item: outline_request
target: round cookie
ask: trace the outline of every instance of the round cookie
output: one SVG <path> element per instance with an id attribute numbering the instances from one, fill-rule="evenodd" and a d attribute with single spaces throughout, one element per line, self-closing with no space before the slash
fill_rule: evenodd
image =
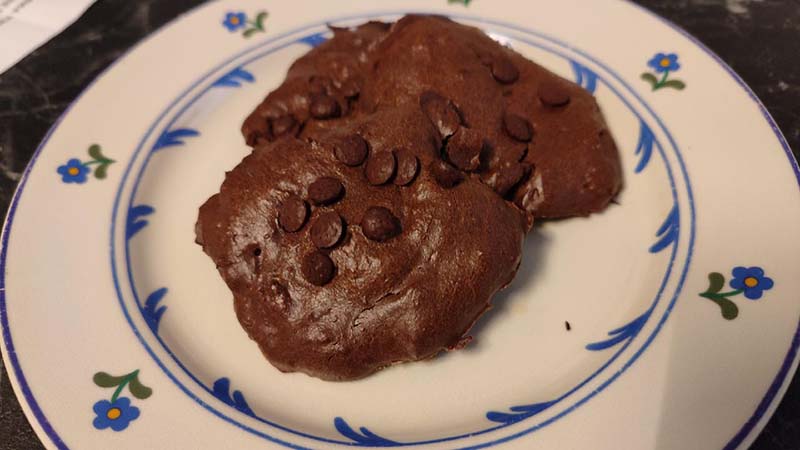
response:
<path id="1" fill-rule="evenodd" d="M 403 114 L 397 111 L 376 114 L 354 128 L 317 134 L 311 143 L 287 137 L 259 147 L 227 175 L 219 193 L 210 198 L 201 208 L 197 225 L 197 241 L 214 261 L 233 294 L 238 320 L 272 364 L 282 371 L 299 371 L 327 380 L 348 380 L 363 377 L 391 364 L 428 358 L 443 350 L 457 348 L 471 326 L 490 305 L 491 297 L 511 281 L 520 263 L 524 228 L 523 216 L 477 178 L 466 177 L 457 186 L 443 187 L 428 167 L 442 160 L 438 152 L 436 131 L 422 114 Z M 377 156 L 386 148 L 398 150 L 397 167 L 402 167 L 402 182 L 369 183 L 363 166 L 349 166 L 336 158 L 335 141 L 350 132 L 362 135 Z M 309 198 L 309 187 L 322 178 L 336 180 L 344 187 L 334 202 L 317 202 Z M 380 132 L 388 122 L 408 126 L 413 132 Z"/>
<path id="2" fill-rule="evenodd" d="M 381 109 L 421 109 L 439 129 L 439 137 L 455 144 L 450 153 L 450 164 L 480 175 L 481 180 L 524 211 L 530 224 L 534 218 L 554 218 L 584 215 L 603 210 L 620 190 L 622 183 L 619 155 L 593 96 L 578 85 L 559 77 L 491 39 L 478 29 L 459 24 L 441 16 L 409 15 L 392 24 L 369 23 L 352 29 L 334 29 L 334 37 L 303 56 L 290 68 L 285 82 L 268 96 L 244 122 L 243 133 L 250 144 L 277 138 L 265 124 L 288 114 L 304 121 L 301 138 L 308 138 L 321 129 L 335 129 Z M 339 99 L 343 113 L 335 118 L 318 119 L 308 114 L 315 83 L 319 80 L 329 80 L 327 94 Z M 357 94 L 347 97 L 350 87 L 358 85 Z M 476 151 L 481 155 L 477 162 L 474 157 Z"/>

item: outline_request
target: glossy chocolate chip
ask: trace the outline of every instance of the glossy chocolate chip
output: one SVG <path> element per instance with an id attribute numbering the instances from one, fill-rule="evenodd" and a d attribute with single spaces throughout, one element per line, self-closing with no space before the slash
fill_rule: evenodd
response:
<path id="1" fill-rule="evenodd" d="M 449 161 L 458 168 L 464 171 L 473 171 L 479 169 L 481 152 L 484 146 L 484 140 L 481 134 L 474 130 L 466 128 L 461 128 L 451 138 L 447 143 L 446 151 Z"/>
<path id="2" fill-rule="evenodd" d="M 383 242 L 397 236 L 401 231 L 401 227 L 399 219 L 393 215 L 391 211 L 383 207 L 370 207 L 365 213 L 362 219 L 361 226 L 363 234 L 369 239 L 374 241 Z"/>
<path id="3" fill-rule="evenodd" d="M 326 205 L 334 203 L 340 199 L 344 193 L 344 188 L 342 184 L 338 179 L 331 177 L 322 177 L 315 180 L 308 188 L 308 196 L 311 201 L 318 205 Z"/>
<path id="4" fill-rule="evenodd" d="M 441 160 L 432 162 L 429 168 L 436 182 L 441 186 L 448 189 L 456 186 L 464 180 L 464 174 L 446 162 Z"/>
<path id="5" fill-rule="evenodd" d="M 511 61 L 504 57 L 496 57 L 491 63 L 491 72 L 496 81 L 505 84 L 510 84 L 515 82 L 519 77 L 519 71 Z"/>
<path id="6" fill-rule="evenodd" d="M 396 162 L 394 153 L 391 151 L 380 151 L 371 155 L 367 161 L 365 168 L 365 174 L 369 183 L 373 185 L 381 185 L 387 183 L 395 173 L 396 167 Z"/>
<path id="7" fill-rule="evenodd" d="M 494 180 L 494 190 L 501 196 L 505 197 L 512 192 L 513 188 L 517 186 L 530 172 L 530 168 L 527 164 L 511 163 L 499 169 Z"/>
<path id="8" fill-rule="evenodd" d="M 301 229 L 306 222 L 308 215 L 308 208 L 306 202 L 297 195 L 290 195 L 287 199 L 282 202 L 279 211 L 278 220 L 281 227 L 288 232 L 295 232 Z"/>
<path id="9" fill-rule="evenodd" d="M 533 136 L 533 129 L 530 123 L 525 118 L 514 113 L 506 112 L 503 117 L 503 127 L 506 133 L 515 140 L 522 142 L 530 142 Z"/>
<path id="10" fill-rule="evenodd" d="M 461 118 L 459 113 L 454 104 L 437 93 L 430 91 L 425 91 L 420 97 L 420 106 L 422 110 L 436 128 L 442 138 L 447 138 L 455 133 L 461 125 Z"/>
<path id="11" fill-rule="evenodd" d="M 343 235 L 344 228 L 344 224 L 343 220 L 339 214 L 333 211 L 329 211 L 321 214 L 316 220 L 311 228 L 310 232 L 311 240 L 316 247 L 322 249 L 332 247 L 339 243 Z"/>
<path id="12" fill-rule="evenodd" d="M 348 166 L 357 166 L 363 163 L 367 156 L 368 152 L 368 144 L 362 137 L 356 134 L 353 134 L 339 140 L 335 145 L 334 150 L 334 155 L 339 161 Z"/>
<path id="13" fill-rule="evenodd" d="M 310 107 L 310 115 L 316 119 L 327 119 L 339 117 L 341 113 L 341 109 L 337 101 L 333 98 L 325 94 L 318 94 L 313 96 Z"/>
<path id="14" fill-rule="evenodd" d="M 321 252 L 317 251 L 308 254 L 304 257 L 301 266 L 301 270 L 304 277 L 308 282 L 317 286 L 322 286 L 331 281 L 335 273 L 335 265 L 329 256 Z"/>
<path id="15" fill-rule="evenodd" d="M 415 178 L 419 170 L 419 161 L 417 157 L 409 151 L 405 150 L 401 150 L 394 153 L 397 161 L 397 172 L 394 180 L 394 184 L 402 186 L 409 185 Z"/>
<path id="16" fill-rule="evenodd" d="M 297 121 L 290 115 L 285 115 L 271 121 L 271 125 L 272 133 L 275 137 L 279 137 L 288 134 L 294 134 L 297 125 Z"/>
<path id="17" fill-rule="evenodd" d="M 538 95 L 540 100 L 544 105 L 552 107 L 559 107 L 567 105 L 571 99 L 569 91 L 562 84 L 554 81 L 545 81 L 538 87 Z"/>

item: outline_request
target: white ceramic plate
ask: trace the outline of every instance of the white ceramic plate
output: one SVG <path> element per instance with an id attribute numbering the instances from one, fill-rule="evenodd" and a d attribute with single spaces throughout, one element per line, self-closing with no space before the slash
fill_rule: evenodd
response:
<path id="1" fill-rule="evenodd" d="M 798 171 L 786 144 L 761 104 L 733 72 L 690 36 L 632 4 L 614 1 L 413 0 L 329 2 L 230 1 L 208 3 L 160 30 L 98 78 L 52 129 L 30 163 L 10 209 L 3 235 L 0 299 L 4 360 L 29 419 L 45 444 L 54 448 L 326 448 L 407 446 L 433 448 L 734 448 L 748 446 L 774 410 L 797 364 L 800 264 Z M 349 25 L 372 19 L 394 19 L 409 11 L 439 13 L 481 28 L 499 40 L 595 93 L 620 148 L 626 185 L 617 205 L 594 217 L 540 224 L 527 240 L 523 264 L 512 286 L 495 299 L 497 306 L 475 328 L 476 345 L 431 361 L 397 366 L 358 382 L 330 383 L 297 374 L 282 374 L 266 362 L 236 322 L 228 292 L 211 262 L 192 241 L 197 206 L 218 189 L 224 174 L 248 152 L 237 131 L 244 116 L 268 91 L 278 85 L 293 60 L 330 35 L 324 24 Z"/>

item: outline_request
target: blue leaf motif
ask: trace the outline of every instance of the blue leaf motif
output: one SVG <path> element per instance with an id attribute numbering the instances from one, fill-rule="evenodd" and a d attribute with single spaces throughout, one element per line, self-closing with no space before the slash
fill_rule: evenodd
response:
<path id="1" fill-rule="evenodd" d="M 252 417 L 257 417 L 247 403 L 242 393 L 236 389 L 231 396 L 230 387 L 230 380 L 223 376 L 214 383 L 212 391 L 214 396 L 228 405 L 233 407 L 239 411 Z"/>
<path id="2" fill-rule="evenodd" d="M 238 67 L 223 76 L 211 85 L 214 87 L 240 87 L 245 82 L 253 83 L 255 79 L 254 75 L 241 67 Z"/>
<path id="3" fill-rule="evenodd" d="M 513 412 L 509 413 L 491 411 L 486 414 L 488 420 L 509 425 L 520 421 L 535 415 L 556 403 L 556 401 L 548 401 L 550 402 L 545 402 L 527 405 L 515 406 L 508 409 Z"/>
<path id="4" fill-rule="evenodd" d="M 654 254 L 660 252 L 671 244 L 677 242 L 680 228 L 680 213 L 676 204 L 672 209 L 662 225 L 657 231 L 656 236 L 660 239 L 650 247 L 649 252 Z"/>
<path id="5" fill-rule="evenodd" d="M 159 306 L 159 303 L 163 298 L 167 292 L 167 288 L 160 288 L 149 295 L 145 302 L 144 308 L 142 310 L 143 315 L 146 322 L 152 331 L 157 334 L 160 321 L 167 307 L 163 305 Z"/>
<path id="6" fill-rule="evenodd" d="M 360 434 L 348 425 L 344 419 L 340 417 L 336 417 L 334 420 L 334 425 L 338 432 L 349 439 L 356 443 L 364 446 L 383 447 L 390 447 L 402 445 L 402 444 L 382 437 L 375 434 L 365 427 L 360 428 Z"/>
<path id="7" fill-rule="evenodd" d="M 193 137 L 200 135 L 199 131 L 187 128 L 181 128 L 173 130 L 168 130 L 164 131 L 153 146 L 152 151 L 155 152 L 166 147 L 175 146 L 181 146 L 185 144 L 183 140 L 184 138 Z"/>
<path id="8" fill-rule="evenodd" d="M 126 239 L 130 239 L 143 228 L 148 225 L 149 222 L 141 217 L 147 216 L 155 212 L 154 208 L 148 205 L 139 205 L 130 208 L 128 214 L 126 224 Z"/>
<path id="9" fill-rule="evenodd" d="M 626 340 L 635 337 L 645 324 L 651 312 L 649 309 L 648 311 L 635 319 L 631 322 L 619 328 L 612 330 L 607 334 L 612 337 L 606 340 L 586 345 L 586 349 L 592 351 L 598 351 L 606 349 L 616 345 Z"/>
<path id="10" fill-rule="evenodd" d="M 640 159 L 635 169 L 635 173 L 641 173 L 648 164 L 652 155 L 653 148 L 655 141 L 655 137 L 652 131 L 644 121 L 640 121 L 640 131 L 639 138 L 635 152 L 636 155 L 641 155 Z"/>
<path id="11" fill-rule="evenodd" d="M 597 86 L 598 75 L 587 67 L 575 61 L 570 61 L 575 77 L 575 82 L 579 85 L 586 89 L 589 93 L 594 94 L 596 90 Z"/>
<path id="12" fill-rule="evenodd" d="M 314 34 L 299 39 L 298 42 L 304 43 L 312 47 L 316 47 L 321 44 L 328 40 L 328 38 L 324 36 L 325 32 L 322 32 Z"/>

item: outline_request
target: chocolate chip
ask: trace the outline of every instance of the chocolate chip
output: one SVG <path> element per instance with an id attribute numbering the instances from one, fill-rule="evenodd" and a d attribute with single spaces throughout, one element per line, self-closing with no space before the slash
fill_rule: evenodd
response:
<path id="1" fill-rule="evenodd" d="M 533 134 L 533 130 L 531 124 L 523 117 L 513 113 L 506 112 L 503 117 L 503 125 L 504 129 L 509 136 L 518 141 L 525 142 L 531 141 Z"/>
<path id="2" fill-rule="evenodd" d="M 368 238 L 374 241 L 383 242 L 397 236 L 401 231 L 401 226 L 399 220 L 393 215 L 391 211 L 383 207 L 370 207 L 365 213 L 361 222 L 362 233 Z"/>
<path id="3" fill-rule="evenodd" d="M 301 270 L 303 275 L 308 282 L 317 286 L 322 286 L 328 283 L 333 278 L 335 271 L 335 266 L 329 255 L 316 251 L 306 255 L 303 260 L 301 266 Z"/>
<path id="4" fill-rule="evenodd" d="M 294 134 L 294 132 L 296 129 L 297 121 L 290 115 L 285 115 L 271 121 L 272 134 L 277 137 L 290 133 Z"/>
<path id="5" fill-rule="evenodd" d="M 430 91 L 425 91 L 420 97 L 420 106 L 422 110 L 436 128 L 443 139 L 447 138 L 455 133 L 462 123 L 460 114 L 454 104 L 437 93 Z"/>
<path id="6" fill-rule="evenodd" d="M 463 173 L 459 171 L 444 161 L 440 160 L 435 160 L 429 167 L 434 178 L 439 185 L 445 188 L 450 188 L 454 187 L 462 182 L 464 178 Z"/>
<path id="7" fill-rule="evenodd" d="M 341 109 L 337 101 L 333 98 L 324 94 L 318 94 L 313 96 L 310 107 L 310 112 L 311 116 L 317 119 L 329 119 L 338 117 L 341 113 Z"/>
<path id="8" fill-rule="evenodd" d="M 501 196 L 506 197 L 522 180 L 526 176 L 530 173 L 530 168 L 527 164 L 511 163 L 499 169 L 494 178 L 493 189 Z"/>
<path id="9" fill-rule="evenodd" d="M 411 183 L 417 175 L 419 168 L 419 161 L 417 157 L 409 151 L 405 150 L 396 151 L 397 169 L 397 173 L 394 180 L 394 184 L 402 186 L 405 186 Z"/>
<path id="10" fill-rule="evenodd" d="M 321 214 L 317 219 L 311 228 L 310 233 L 311 239 L 315 246 L 321 249 L 334 247 L 340 241 L 343 235 L 344 228 L 344 224 L 343 220 L 339 214 L 333 211 L 329 211 Z"/>
<path id="11" fill-rule="evenodd" d="M 331 177 L 322 177 L 315 180 L 308 188 L 308 196 L 311 201 L 318 205 L 326 205 L 334 203 L 340 199 L 344 192 L 344 188 L 342 184 L 338 179 Z"/>
<path id="12" fill-rule="evenodd" d="M 519 71 L 511 61 L 504 57 L 496 57 L 491 63 L 491 72 L 496 81 L 505 84 L 509 84 L 515 82 L 519 77 Z"/>
<path id="13" fill-rule="evenodd" d="M 363 163 L 368 153 L 368 144 L 362 137 L 356 134 L 352 134 L 344 138 L 337 142 L 334 148 L 334 152 L 335 156 L 339 161 L 348 166 L 357 166 Z"/>
<path id="14" fill-rule="evenodd" d="M 473 171 L 479 168 L 480 162 L 480 156 L 484 146 L 484 140 L 480 133 L 474 130 L 466 128 L 461 128 L 451 138 L 447 143 L 446 150 L 449 161 L 458 168 L 465 171 Z"/>
<path id="15" fill-rule="evenodd" d="M 307 220 L 308 212 L 308 208 L 306 202 L 296 195 L 290 195 L 287 199 L 283 201 L 279 209 L 278 220 L 281 227 L 288 232 L 295 232 L 301 229 Z"/>
<path id="16" fill-rule="evenodd" d="M 552 81 L 545 81 L 539 85 L 538 92 L 539 98 L 544 105 L 552 107 L 558 107 L 567 105 L 571 99 L 569 91 L 560 83 Z"/>
<path id="17" fill-rule="evenodd" d="M 367 161 L 365 169 L 365 174 L 369 183 L 373 185 L 381 185 L 387 183 L 394 174 L 396 167 L 396 162 L 394 154 L 392 151 L 381 151 L 373 154 Z"/>

